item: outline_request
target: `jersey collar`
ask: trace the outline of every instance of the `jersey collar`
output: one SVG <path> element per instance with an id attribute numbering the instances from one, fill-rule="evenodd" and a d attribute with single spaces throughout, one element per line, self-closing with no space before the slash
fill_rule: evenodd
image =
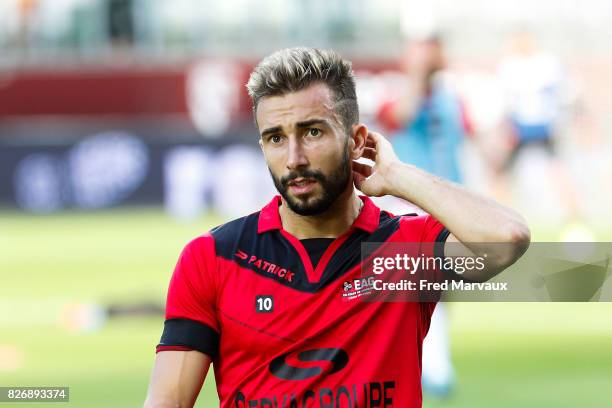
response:
<path id="1" fill-rule="evenodd" d="M 352 224 L 352 228 L 358 228 L 370 233 L 374 232 L 378 228 L 379 222 L 380 210 L 369 197 L 363 195 L 358 197 L 363 201 L 364 205 L 358 216 Z M 261 233 L 276 229 L 281 230 L 282 226 L 279 210 L 281 199 L 280 195 L 276 195 L 260 212 L 258 223 L 258 233 Z"/>

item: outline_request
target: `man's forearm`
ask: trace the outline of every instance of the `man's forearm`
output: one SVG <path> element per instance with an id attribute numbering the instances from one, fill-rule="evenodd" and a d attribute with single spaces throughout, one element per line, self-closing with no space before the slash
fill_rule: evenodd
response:
<path id="1" fill-rule="evenodd" d="M 391 194 L 415 204 L 435 217 L 460 241 L 466 243 L 486 243 L 491 242 L 514 243 L 528 243 L 530 239 L 530 233 L 524 218 L 513 210 L 497 203 L 492 200 L 458 185 L 425 172 L 411 165 L 399 163 L 390 168 L 391 180 Z"/>

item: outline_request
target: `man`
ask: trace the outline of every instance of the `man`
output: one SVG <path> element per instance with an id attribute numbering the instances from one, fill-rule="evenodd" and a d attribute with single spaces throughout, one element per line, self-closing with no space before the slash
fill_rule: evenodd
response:
<path id="1" fill-rule="evenodd" d="M 384 103 L 379 113 L 379 119 L 387 129 L 398 130 L 392 140 L 394 149 L 401 160 L 451 181 L 461 182 L 461 177 L 458 159 L 459 150 L 464 137 L 469 131 L 469 122 L 458 94 L 453 89 L 451 75 L 447 68 L 446 58 L 442 41 L 439 37 L 435 36 L 429 38 L 411 41 L 402 61 L 402 66 L 408 80 L 407 86 L 396 100 Z"/>
<path id="2" fill-rule="evenodd" d="M 555 146 L 560 140 L 558 132 L 563 121 L 565 112 L 569 106 L 568 89 L 568 79 L 560 62 L 554 55 L 540 49 L 535 37 L 528 30 L 520 30 L 511 36 L 507 54 L 502 59 L 498 68 L 498 74 L 505 98 L 507 114 L 505 127 L 509 146 L 508 157 L 503 167 L 499 169 L 497 187 L 509 184 L 508 176 L 513 176 L 522 188 L 530 184 L 542 201 L 551 195 L 556 196 L 554 207 L 561 210 L 560 216 L 568 223 L 560 237 L 562 240 L 567 232 L 580 231 L 588 232 L 581 221 L 580 200 L 571 176 L 561 159 Z M 543 217 L 556 215 L 548 206 L 538 206 L 547 209 Z"/>
<path id="3" fill-rule="evenodd" d="M 262 150 L 279 195 L 260 211 L 221 226 L 189 243 L 181 255 L 169 287 L 165 324 L 145 405 L 149 407 L 192 407 L 212 361 L 214 367 L 221 407 L 421 407 L 420 361 L 421 347 L 435 303 L 350 301 L 342 297 L 343 285 L 360 277 L 360 247 L 362 242 L 500 242 L 517 243 L 516 249 L 490 259 L 481 274 L 465 274 L 468 279 L 485 280 L 516 260 L 529 242 L 529 230 L 518 213 L 399 161 L 388 141 L 359 123 L 354 79 L 350 64 L 332 51 L 298 48 L 279 51 L 263 60 L 253 72 L 247 86 L 252 99 Z M 396 217 L 379 210 L 367 196 L 356 196 L 354 185 L 369 196 L 393 195 L 411 201 L 432 215 Z M 374 160 L 374 167 L 354 161 L 362 157 Z"/>

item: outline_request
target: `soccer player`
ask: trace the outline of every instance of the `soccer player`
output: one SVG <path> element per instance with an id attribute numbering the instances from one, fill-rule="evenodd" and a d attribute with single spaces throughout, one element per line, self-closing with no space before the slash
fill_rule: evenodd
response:
<path id="1" fill-rule="evenodd" d="M 484 271 L 464 274 L 467 279 L 484 281 L 514 262 L 527 247 L 531 234 L 522 217 L 510 209 L 398 160 L 389 141 L 360 123 L 351 64 L 332 51 L 294 47 L 269 55 L 254 69 L 247 85 L 260 135 L 260 145 L 279 195 L 273 198 L 262 210 L 225 224 L 190 242 L 183 250 L 169 285 L 165 323 L 145 404 L 149 407 L 192 407 L 212 361 L 221 407 L 420 407 L 422 403 L 421 382 L 421 349 L 435 302 L 368 302 L 342 297 L 343 291 L 360 278 L 361 242 L 453 242 L 508 242 L 506 253 L 487 258 Z M 430 214 L 422 216 L 394 216 L 379 209 L 368 197 L 390 194 L 414 203 Z M 363 157 L 374 161 L 373 167 L 354 161 Z M 356 195 L 355 186 L 365 195 Z"/>

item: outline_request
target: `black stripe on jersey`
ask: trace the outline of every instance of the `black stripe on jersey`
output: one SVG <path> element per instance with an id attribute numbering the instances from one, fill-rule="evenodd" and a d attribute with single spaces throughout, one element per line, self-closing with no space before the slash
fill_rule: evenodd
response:
<path id="1" fill-rule="evenodd" d="M 444 252 L 445 244 L 450 232 L 447 228 L 443 228 L 437 236 L 434 245 L 434 257 L 442 259 L 442 265 L 444 265 L 446 257 Z M 451 268 L 447 268 L 443 267 L 441 270 L 447 279 L 469 282 L 474 282 L 470 280 L 457 273 Z"/>
<path id="2" fill-rule="evenodd" d="M 229 260 L 233 260 L 240 243 L 245 244 L 250 247 L 252 241 L 258 240 L 258 222 L 259 212 L 242 217 L 213 228 L 210 232 L 214 239 L 215 243 L 215 253 Z"/>
<path id="3" fill-rule="evenodd" d="M 435 241 L 437 244 L 435 247 L 434 256 L 440 257 L 444 257 L 444 244 L 446 240 L 450 234 L 450 232 L 447 228 L 443 228 L 437 236 Z"/>
<path id="4" fill-rule="evenodd" d="M 196 321 L 188 319 L 176 319 L 167 319 L 164 324 L 164 330 L 158 346 L 184 346 L 201 352 L 206 354 L 212 358 L 216 357 L 218 353 L 220 336 L 216 331 L 206 324 Z"/>
<path id="5" fill-rule="evenodd" d="M 216 254 L 235 263 L 240 267 L 249 269 L 264 277 L 275 280 L 284 285 L 303 291 L 315 291 L 309 287 L 304 266 L 299 255 L 292 245 L 283 237 L 279 230 L 273 230 L 260 234 L 258 232 L 258 222 L 259 212 L 219 226 L 211 231 L 215 244 Z M 293 272 L 292 281 L 264 271 L 253 262 L 249 262 L 253 256 L 266 262 Z M 244 254 L 247 259 L 242 259 L 238 254 Z"/>
<path id="6" fill-rule="evenodd" d="M 361 262 L 361 243 L 367 242 L 383 243 L 398 230 L 400 217 L 392 217 L 387 213 L 381 210 L 378 229 L 371 234 L 358 228 L 333 254 L 319 282 L 313 283 L 309 282 L 301 259 L 297 251 L 289 241 L 277 230 L 272 230 L 261 234 L 257 232 L 259 213 L 252 214 L 220 226 L 212 230 L 217 255 L 236 263 L 240 267 L 249 269 L 261 276 L 274 280 L 284 285 L 300 291 L 313 293 L 326 286 L 345 274 Z M 267 272 L 250 260 L 254 257 L 260 259 L 268 265 L 272 264 L 294 273 L 291 281 Z"/>

